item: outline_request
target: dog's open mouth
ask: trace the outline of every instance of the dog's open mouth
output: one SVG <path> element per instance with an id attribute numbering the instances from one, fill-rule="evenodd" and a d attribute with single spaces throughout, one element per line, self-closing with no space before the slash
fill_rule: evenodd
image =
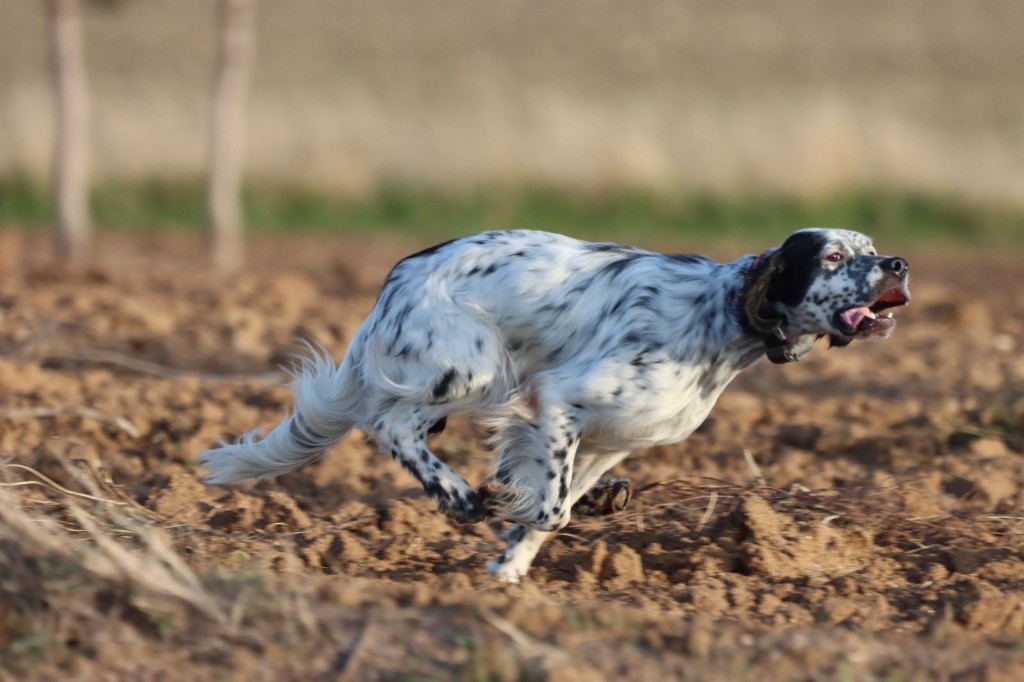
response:
<path id="1" fill-rule="evenodd" d="M 895 327 L 896 321 L 891 312 L 882 314 L 887 309 L 904 305 L 909 302 L 909 296 L 904 289 L 894 287 L 883 293 L 875 302 L 868 305 L 855 306 L 835 312 L 835 326 L 847 337 L 868 338 L 884 337 L 889 335 Z"/>

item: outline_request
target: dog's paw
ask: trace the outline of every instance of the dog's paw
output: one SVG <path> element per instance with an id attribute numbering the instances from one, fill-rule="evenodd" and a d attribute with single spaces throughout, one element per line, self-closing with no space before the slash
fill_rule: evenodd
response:
<path id="1" fill-rule="evenodd" d="M 528 566 L 524 567 L 516 565 L 512 562 L 507 561 L 503 561 L 504 556 L 487 561 L 487 571 L 490 576 L 501 582 L 508 584 L 518 584 L 528 571 Z"/>
<path id="2" fill-rule="evenodd" d="M 513 490 L 508 486 L 492 481 L 480 486 L 477 490 L 478 495 L 487 513 L 491 516 L 502 518 L 513 502 L 516 497 Z"/>
<path id="3" fill-rule="evenodd" d="M 489 514 L 483 503 L 479 494 L 471 489 L 459 492 L 449 493 L 445 495 L 435 497 L 434 499 L 439 511 L 455 522 L 463 525 L 477 523 L 484 520 Z"/>
<path id="4" fill-rule="evenodd" d="M 624 478 L 608 478 L 597 482 L 594 486 L 577 501 L 573 508 L 573 513 L 584 516 L 596 516 L 609 515 L 623 510 L 627 507 L 633 496 L 634 490 L 631 480 Z"/>

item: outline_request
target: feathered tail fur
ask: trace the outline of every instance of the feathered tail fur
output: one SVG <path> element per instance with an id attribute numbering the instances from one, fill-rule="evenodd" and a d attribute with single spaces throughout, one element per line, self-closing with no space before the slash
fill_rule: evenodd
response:
<path id="1" fill-rule="evenodd" d="M 264 437 L 254 430 L 244 434 L 237 442 L 206 451 L 196 460 L 208 473 L 205 483 L 220 484 L 249 480 L 260 480 L 280 475 L 307 465 L 319 459 L 324 451 L 344 436 L 354 424 L 359 395 L 348 356 L 339 367 L 323 350 L 312 348 L 310 356 L 301 358 L 294 372 L 294 412 Z"/>

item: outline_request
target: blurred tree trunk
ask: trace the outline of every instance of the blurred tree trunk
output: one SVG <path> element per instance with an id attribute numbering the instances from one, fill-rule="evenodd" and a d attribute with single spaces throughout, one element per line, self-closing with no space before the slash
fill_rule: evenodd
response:
<path id="1" fill-rule="evenodd" d="M 245 107 L 251 68 L 254 39 L 253 32 L 254 0 L 219 0 L 219 40 L 211 101 L 207 194 L 207 217 L 214 267 L 220 275 L 231 275 L 241 268 L 244 259 L 243 224 L 241 197 L 243 170 Z"/>
<path id="2" fill-rule="evenodd" d="M 47 0 L 50 29 L 51 64 L 55 91 L 56 122 L 57 126 L 54 159 L 54 168 L 57 212 L 58 248 L 61 258 L 74 265 L 80 265 L 90 259 L 93 239 L 88 206 L 88 163 L 89 151 L 88 128 L 88 101 L 86 77 L 83 53 L 80 0 Z"/>

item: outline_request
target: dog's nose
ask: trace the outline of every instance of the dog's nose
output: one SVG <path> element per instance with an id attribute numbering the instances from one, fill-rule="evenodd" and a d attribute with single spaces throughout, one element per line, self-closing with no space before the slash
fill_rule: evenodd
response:
<path id="1" fill-rule="evenodd" d="M 891 272 L 898 277 L 902 277 L 906 275 L 909 269 L 909 265 L 907 261 L 900 257 L 893 257 L 885 260 L 881 265 L 883 269 Z"/>

